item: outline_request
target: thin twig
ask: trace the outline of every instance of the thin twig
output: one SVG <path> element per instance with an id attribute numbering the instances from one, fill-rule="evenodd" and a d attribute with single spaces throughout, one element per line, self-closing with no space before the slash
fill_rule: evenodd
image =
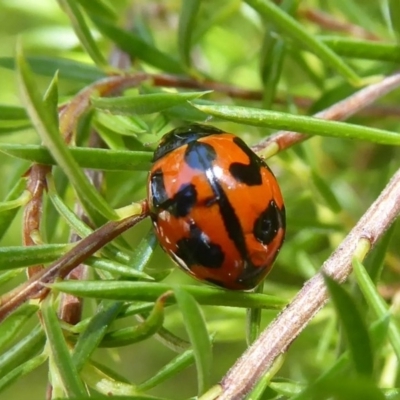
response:
<path id="1" fill-rule="evenodd" d="M 60 125 L 68 131 L 60 131 L 63 137 L 68 139 L 73 137 L 75 127 L 78 120 L 82 113 L 89 105 L 89 101 L 92 90 L 84 90 L 85 95 L 80 94 L 78 100 L 71 101 L 68 105 L 64 107 L 60 113 Z M 60 319 L 72 325 L 76 324 L 80 321 L 83 305 L 83 299 L 69 294 L 63 293 L 60 300 L 59 310 L 58 314 Z M 109 62 L 111 66 L 123 70 L 127 69 L 131 65 L 129 56 L 116 46 L 111 52 Z M 104 171 L 94 170 L 85 170 L 86 176 L 96 189 L 100 191 L 104 178 Z M 85 264 L 80 264 L 67 275 L 66 279 L 82 280 L 86 279 L 88 268 Z M 98 148 L 104 144 L 96 131 L 92 130 L 89 139 L 89 147 L 94 148 Z M 76 203 L 76 215 L 90 226 L 90 222 L 81 204 Z M 103 95 L 110 93 L 110 87 L 113 92 L 115 87 L 107 85 L 105 89 L 104 86 L 100 91 Z M 78 242 L 81 238 L 73 231 L 70 240 L 72 242 Z M 68 121 L 71 116 L 71 108 L 76 111 L 72 111 L 73 119 Z M 134 82 L 135 87 L 139 81 L 135 79 Z M 98 86 L 94 85 L 95 90 L 99 91 Z M 79 103 L 82 108 L 77 107 L 76 101 Z M 116 88 L 120 91 L 120 85 Z M 80 110 L 77 116 L 76 110 Z M 131 15 L 129 21 L 133 20 Z"/>
<path id="2" fill-rule="evenodd" d="M 33 164 L 27 173 L 28 177 L 27 182 L 27 189 L 31 195 L 30 201 L 25 206 L 23 217 L 23 242 L 25 246 L 33 246 L 37 244 L 34 236 L 39 234 L 42 211 L 43 194 L 46 187 L 46 175 L 51 169 L 51 167 L 38 164 Z M 43 268 L 43 265 L 35 265 L 37 266 L 32 266 L 27 269 L 28 279 Z"/>
<path id="3" fill-rule="evenodd" d="M 376 118 L 393 117 L 398 118 L 400 115 L 400 107 L 392 105 L 372 105 L 367 107 L 358 114 L 362 116 L 367 116 L 370 118 Z"/>
<path id="4" fill-rule="evenodd" d="M 331 15 L 317 9 L 305 8 L 301 8 L 299 11 L 299 15 L 318 25 L 322 28 L 327 30 L 347 33 L 350 37 L 354 37 L 363 39 L 367 39 L 376 41 L 380 40 L 378 36 L 357 25 L 350 23 L 346 21 L 341 21 L 332 17 Z"/>
<path id="5" fill-rule="evenodd" d="M 263 96 L 263 91 L 246 89 L 231 85 L 207 80 L 201 81 L 172 75 L 160 74 L 148 75 L 148 79 L 151 79 L 154 86 L 163 86 L 167 87 L 209 90 L 224 94 L 229 97 L 243 100 L 256 101 L 262 100 Z M 342 118 L 342 120 L 358 112 L 363 116 L 400 116 L 400 107 L 393 106 L 389 106 L 373 105 L 375 106 L 361 107 L 356 109 L 346 117 Z M 306 109 L 312 106 L 315 101 L 313 98 L 301 96 L 288 96 L 282 93 L 274 99 L 274 103 L 279 104 L 288 104 L 289 100 L 302 109 Z M 393 89 L 388 89 L 388 91 L 374 98 L 369 104 L 375 101 Z M 358 95 L 356 93 L 351 96 Z"/>
<path id="6" fill-rule="evenodd" d="M 207 90 L 212 90 L 218 93 L 222 93 L 230 97 L 244 100 L 257 101 L 261 100 L 263 95 L 262 91 L 240 88 L 235 86 L 207 80 L 200 81 L 190 78 L 165 74 L 138 73 L 107 77 L 86 87 L 69 102 L 60 109 L 60 129 L 67 144 L 71 141 L 76 124 L 79 119 L 90 107 L 90 97 L 95 94 L 102 96 L 118 93 L 128 88 L 136 87 L 146 80 L 155 86 Z M 395 74 L 378 83 L 376 88 L 372 85 L 354 94 L 344 101 L 349 102 L 341 106 L 334 105 L 326 110 L 316 114 L 320 118 L 342 120 L 363 110 L 372 103 L 399 85 L 389 81 L 398 75 Z M 400 107 L 394 107 L 387 108 L 377 106 L 376 112 L 380 115 L 388 116 L 392 115 L 396 116 L 400 114 Z M 291 97 L 292 101 L 300 108 L 307 108 L 312 105 L 313 99 L 302 97 Z M 286 141 L 281 137 L 287 135 L 287 132 L 279 132 L 268 139 L 268 143 L 273 140 L 279 144 L 283 150 Z M 287 142 L 293 144 L 305 139 L 304 135 L 292 137 L 292 131 Z M 334 111 L 339 115 L 326 118 L 322 115 L 337 109 L 337 107 L 343 107 L 338 111 Z M 276 103 L 283 104 L 287 101 L 281 95 L 276 98 Z M 371 107 L 361 115 L 370 115 L 370 111 L 375 112 L 375 107 Z M 359 105 L 353 108 L 352 101 L 358 101 Z M 367 96 L 372 96 L 368 102 L 362 103 Z M 372 93 L 382 87 L 382 93 Z M 264 147 L 263 141 L 258 146 Z M 346 114 L 346 107 L 350 107 Z M 364 95 L 363 90 L 367 91 Z"/>
<path id="7" fill-rule="evenodd" d="M 400 169 L 399 169 L 376 200 L 370 207 L 337 249 L 325 262 L 322 267 L 322 271 L 307 282 L 289 305 L 266 329 L 254 343 L 240 358 L 223 379 L 221 383 L 223 391 L 218 400 L 238 400 L 243 398 L 266 371 L 271 367 L 278 356 L 287 351 L 289 346 L 327 301 L 328 295 L 324 284 L 323 273 L 329 275 L 339 282 L 344 282 L 352 271 L 352 260 L 360 241 L 365 240 L 369 242 L 371 248 L 400 214 Z"/>
<path id="8" fill-rule="evenodd" d="M 92 93 L 86 91 L 84 96 L 79 98 L 77 103 L 84 108 L 76 108 L 75 99 L 65 106 L 60 109 L 60 125 L 68 130 L 65 132 L 61 131 L 61 135 L 68 141 L 74 137 L 76 125 L 85 109 L 89 107 L 89 95 Z M 75 325 L 80 322 L 83 308 L 83 298 L 66 293 L 62 293 L 60 297 L 60 301 L 58 309 L 58 315 L 61 320 L 71 325 Z M 130 59 L 128 55 L 118 48 L 116 46 L 111 53 L 109 63 L 114 67 L 122 70 L 130 66 Z M 86 280 L 88 273 L 88 266 L 83 263 L 81 263 L 68 273 L 65 279 L 70 280 Z M 104 178 L 104 171 L 87 169 L 85 174 L 94 187 L 99 191 L 102 185 Z M 92 129 L 89 138 L 89 147 L 93 148 L 97 148 L 101 147 L 103 143 L 100 137 L 96 131 Z M 78 202 L 75 206 L 75 211 L 77 216 L 90 226 L 90 222 L 81 204 Z M 76 232 L 72 232 L 70 239 L 70 243 L 77 242 L 81 239 Z M 50 382 L 48 384 L 47 399 L 52 399 L 52 387 Z M 70 112 L 71 108 L 76 110 L 71 113 L 74 114 L 79 113 L 71 120 L 67 119 L 72 117 Z M 107 95 L 107 90 L 102 93 Z"/>
<path id="9" fill-rule="evenodd" d="M 343 121 L 368 106 L 372 103 L 400 86 L 400 74 L 399 72 L 385 78 L 379 82 L 368 86 L 362 89 L 345 99 L 333 105 L 322 111 L 315 114 L 314 117 L 327 120 Z M 258 152 L 264 151 L 269 147 L 274 145 L 275 152 L 286 149 L 311 137 L 308 135 L 288 131 L 279 131 L 251 147 L 253 151 Z"/>
<path id="10" fill-rule="evenodd" d="M 242 88 L 227 84 L 206 80 L 200 81 L 190 78 L 165 74 L 136 73 L 117 76 L 108 77 L 98 81 L 85 88 L 63 107 L 60 113 L 60 129 L 63 133 L 67 143 L 69 142 L 77 121 L 90 107 L 90 97 L 95 94 L 103 96 L 118 93 L 127 88 L 136 87 L 144 81 L 149 81 L 153 86 L 208 90 L 212 90 L 218 93 L 222 93 L 229 97 L 245 100 L 256 101 L 261 100 L 263 95 L 262 91 Z M 343 120 L 359 112 L 361 115 L 368 116 L 374 113 L 385 116 L 400 116 L 400 107 L 370 106 L 376 100 L 398 87 L 398 74 L 393 74 L 380 82 L 369 86 L 350 96 L 344 100 L 314 115 L 320 118 L 336 120 Z M 313 99 L 305 97 L 296 96 L 290 98 L 299 108 L 309 108 L 313 103 Z M 275 100 L 279 105 L 287 103 L 283 95 L 279 95 Z M 370 97 L 369 102 L 363 103 L 366 97 Z M 368 111 L 362 112 L 367 107 Z M 324 118 L 325 114 L 330 116 Z"/>
<path id="11" fill-rule="evenodd" d="M 142 73 L 135 73 L 137 74 L 126 76 L 117 76 L 107 77 L 96 82 L 86 87 L 73 98 L 68 104 L 64 106 L 60 112 L 60 131 L 63 133 L 64 139 L 68 144 L 70 142 L 74 132 L 75 127 L 79 119 L 90 107 L 90 97 L 95 94 L 102 96 L 109 95 L 123 90 L 130 87 L 135 87 L 144 81 L 148 79 L 148 74 Z"/>
<path id="12" fill-rule="evenodd" d="M 70 294 L 63 293 L 60 300 L 59 311 L 59 318 L 69 324 L 74 325 L 80 322 L 83 304 L 83 299 Z M 112 67 L 124 70 L 130 67 L 130 57 L 116 46 L 111 52 L 109 62 Z M 85 174 L 94 187 L 99 191 L 101 187 L 104 179 L 104 171 L 88 169 L 90 170 L 85 170 Z M 85 280 L 89 269 L 85 264 L 80 264 L 67 275 L 66 279 L 81 280 Z M 97 148 L 102 147 L 103 143 L 100 137 L 96 131 L 92 130 L 90 134 L 88 146 L 92 148 Z M 69 107 L 74 107 L 74 100 L 64 108 L 60 116 L 63 126 L 75 126 L 65 121 L 70 115 Z M 90 225 L 90 222 L 81 205 L 77 202 L 76 207 L 76 215 L 86 223 Z M 69 242 L 78 242 L 81 238 L 73 231 Z M 60 131 L 63 137 L 72 137 L 73 132 L 71 130 L 67 132 Z M 80 115 L 76 115 L 73 120 L 77 121 Z M 86 97 L 85 105 L 90 105 L 86 102 L 90 97 Z M 108 93 L 103 91 L 103 95 Z M 136 86 L 137 81 L 133 82 Z M 132 17 L 127 19 L 131 21 Z M 131 26 L 126 28 L 132 28 Z"/>
<path id="13" fill-rule="evenodd" d="M 83 299 L 66 293 L 62 293 L 60 300 L 58 311 L 58 315 L 61 320 L 69 324 L 74 325 L 80 322 L 81 317 L 82 313 L 83 304 L 82 303 Z M 88 272 L 88 267 L 82 263 L 75 268 L 66 275 L 66 279 L 71 280 L 85 280 L 87 276 Z M 77 204 L 76 209 L 76 214 L 78 218 L 79 218 L 87 224 L 90 225 L 90 222 L 84 214 L 82 206 L 79 204 Z M 70 241 L 71 243 L 78 242 L 82 239 L 74 232 L 71 234 Z"/>
<path id="14" fill-rule="evenodd" d="M 81 263 L 112 240 L 144 219 L 148 214 L 147 201 L 141 203 L 142 208 L 141 213 L 118 221 L 110 221 L 77 243 L 75 247 L 53 263 L 46 269 L 40 271 L 26 282 L 1 297 L 0 298 L 0 322 L 15 309 L 28 300 L 33 298 L 45 296 L 49 290 L 45 285 L 52 282 L 58 278 L 63 278 Z"/>
<path id="15" fill-rule="evenodd" d="M 63 293 L 60 300 L 58 315 L 60 319 L 72 325 L 74 325 L 80 322 L 83 305 L 83 299 L 69 294 Z M 104 172 L 99 170 L 87 170 L 84 172 L 94 187 L 99 190 L 103 181 Z M 88 273 L 88 267 L 83 263 L 78 266 L 67 275 L 66 279 L 81 280 L 85 280 Z M 90 226 L 90 222 L 80 203 L 77 203 L 75 207 L 76 216 Z M 89 147 L 100 147 L 101 141 L 97 133 L 93 131 L 91 134 L 89 141 Z M 70 243 L 77 242 L 82 238 L 73 232 L 70 238 Z"/>

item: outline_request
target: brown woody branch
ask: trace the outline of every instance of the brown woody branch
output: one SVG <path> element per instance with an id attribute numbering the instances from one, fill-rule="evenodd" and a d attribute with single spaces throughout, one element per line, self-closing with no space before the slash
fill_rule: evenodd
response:
<path id="1" fill-rule="evenodd" d="M 0 298 L 0 322 L 15 309 L 28 300 L 37 297 L 43 297 L 47 294 L 49 290 L 45 285 L 52 282 L 58 278 L 63 278 L 81 263 L 100 249 L 112 240 L 144 219 L 148 214 L 147 202 L 143 201 L 141 204 L 142 209 L 140 214 L 128 217 L 122 220 L 116 221 L 110 221 L 77 243 L 75 247 L 59 259 L 53 263 L 46 269 L 40 271 L 29 279 L 28 281 L 17 287 Z"/>
<path id="2" fill-rule="evenodd" d="M 34 235 L 40 233 L 40 224 L 42 212 L 42 208 L 43 194 L 46 188 L 46 174 L 51 171 L 51 167 L 38 164 L 33 164 L 27 173 L 28 178 L 27 181 L 27 189 L 30 193 L 31 197 L 24 210 L 23 219 L 23 242 L 25 246 L 33 246 L 37 244 L 34 238 Z M 29 278 L 42 269 L 44 269 L 42 265 L 28 267 L 27 274 Z"/>
<path id="3" fill-rule="evenodd" d="M 312 22 L 316 24 L 322 28 L 327 30 L 345 33 L 352 37 L 371 40 L 377 41 L 379 38 L 378 36 L 357 25 L 350 23 L 346 21 L 341 21 L 322 11 L 317 9 L 305 8 L 299 9 L 299 15 Z"/>
<path id="4" fill-rule="evenodd" d="M 333 105 L 322 111 L 315 114 L 314 117 L 327 120 L 341 121 L 348 118 L 369 106 L 378 99 L 396 89 L 400 86 L 400 73 L 398 72 L 383 79 L 379 82 L 368 86 L 351 95 L 347 98 Z M 287 131 L 280 131 L 273 134 L 252 147 L 253 151 L 258 152 L 264 151 L 268 148 L 273 146 L 274 150 L 271 155 L 276 153 L 303 141 L 311 137 L 308 135 Z"/>
<path id="5" fill-rule="evenodd" d="M 207 90 L 212 90 L 230 97 L 244 100 L 257 101 L 261 100 L 263 96 L 262 91 L 251 90 L 217 82 L 204 80 L 200 81 L 194 79 L 164 74 L 156 74 L 136 73 L 119 76 L 107 77 L 85 88 L 67 104 L 63 107 L 60 113 L 60 130 L 68 144 L 71 140 L 77 121 L 90 107 L 90 97 L 95 94 L 105 96 L 120 92 L 127 88 L 136 87 L 146 80 L 155 86 Z M 396 116 L 400 115 L 400 107 L 371 106 L 372 103 L 398 86 L 398 74 L 394 74 L 375 85 L 371 85 L 339 103 L 316 115 L 322 119 L 343 120 L 357 113 L 364 115 Z M 309 108 L 312 104 L 314 99 L 302 97 L 294 97 L 293 100 L 299 108 Z M 281 95 L 275 101 L 280 104 L 286 104 L 286 99 Z M 368 102 L 362 102 L 369 97 Z M 349 102 L 358 103 L 353 105 Z"/>
<path id="6" fill-rule="evenodd" d="M 400 169 L 399 169 L 376 200 L 365 213 L 357 224 L 331 256 L 322 266 L 321 271 L 307 282 L 286 309 L 273 321 L 253 344 L 240 358 L 223 379 L 221 383 L 222 391 L 217 400 L 236 400 L 243 399 L 256 383 L 269 369 L 277 358 L 286 351 L 290 345 L 328 300 L 328 294 L 324 284 L 323 273 L 330 276 L 339 282 L 345 281 L 352 271 L 352 261 L 360 242 L 364 240 L 368 241 L 371 248 L 395 220 L 399 216 L 400 210 Z"/>

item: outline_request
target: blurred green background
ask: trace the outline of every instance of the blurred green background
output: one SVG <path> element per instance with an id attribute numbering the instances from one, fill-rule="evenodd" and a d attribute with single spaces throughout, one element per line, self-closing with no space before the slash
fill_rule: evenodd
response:
<path id="1" fill-rule="evenodd" d="M 400 154 L 398 147 L 345 139 L 316 137 L 270 159 L 269 164 L 279 180 L 286 203 L 288 229 L 286 243 L 264 287 L 264 292 L 290 300 L 308 278 L 312 277 L 381 191 L 399 164 Z M 267 47 L 266 32 L 276 32 L 271 21 L 264 21 L 246 4 L 239 1 L 224 0 L 219 2 L 203 1 L 199 20 L 194 31 L 192 54 L 195 73 L 216 81 L 254 90 L 263 90 L 261 75 L 277 67 L 280 71 L 275 102 L 269 108 L 296 114 L 311 114 L 340 100 L 356 90 L 329 66 L 309 52 L 305 51 L 284 37 L 286 47 L 282 65 L 277 66 L 274 59 L 263 52 Z M 68 18 L 56 1 L 0 0 L 0 104 L 21 105 L 15 72 L 4 65 L 6 57 L 14 57 L 17 41 L 21 42 L 26 56 L 59 57 L 94 64 L 81 46 Z M 328 306 L 320 313 L 294 343 L 278 377 L 301 384 L 311 381 L 325 371 L 345 347 L 338 325 L 334 307 Z M 298 18 L 306 31 L 314 35 L 352 37 L 352 33 L 334 31 L 305 17 L 307 10 L 321 10 L 335 20 L 361 26 L 380 40 L 389 43 L 396 43 L 396 27 L 391 28 L 387 1 L 370 2 L 341 0 L 336 2 L 308 1 L 301 2 Z M 116 11 L 119 27 L 128 25 L 143 38 L 154 41 L 159 49 L 178 60 L 177 23 L 181 6 L 181 1 L 115 1 L 109 3 Z M 245 332 L 246 309 L 207 306 L 203 309 L 209 332 L 215 333 L 213 383 L 217 383 L 246 347 Z M 97 351 L 94 358 L 121 374 L 130 382 L 138 383 L 148 378 L 169 361 L 175 354 L 151 338 L 124 348 Z M 122 207 L 145 196 L 146 172 L 106 172 L 103 188 L 104 195 L 113 208 Z M 393 113 L 366 112 L 352 118 L 352 123 L 399 132 L 399 90 L 378 101 L 381 107 L 393 107 Z M 47 380 L 47 363 L 34 372 L 22 378 L 0 394 L 1 399 L 21 398 L 28 395 L 32 399 L 44 399 Z M 196 374 L 193 366 L 149 392 L 155 396 L 184 399 L 196 395 Z M 399 246 L 400 230 L 397 225 L 385 254 L 381 288 L 390 290 L 399 283 L 400 259 Z M 30 163 L 1 154 L 0 159 L 1 183 L 0 194 L 3 199 L 17 178 L 28 169 Z M 385 75 L 396 70 L 399 64 L 378 59 L 372 60 L 367 57 L 344 59 L 360 76 Z M 156 114 L 142 117 L 150 130 L 140 141 L 146 145 L 154 145 L 169 127 L 180 123 L 176 116 Z M 198 284 L 177 269 L 158 247 L 147 270 L 174 269 L 164 282 Z M 214 120 L 216 126 L 240 135 L 249 145 L 256 143 L 273 131 Z M 32 129 L 10 132 L 1 130 L 0 141 L 6 143 L 39 144 L 40 140 Z M 177 334 L 186 337 L 180 310 L 173 305 L 167 309 L 165 327 Z M 66 101 L 84 87 L 85 83 L 64 78 L 61 72 L 59 80 L 60 103 Z M 21 209 L 1 242 L 1 246 L 21 245 Z M 383 380 L 391 351 L 387 346 L 377 355 L 375 381 Z M 133 248 L 151 227 L 148 220 L 124 235 Z M 115 48 L 111 41 L 89 24 L 102 52 L 108 58 Z M 234 100 L 217 92 L 212 99 L 220 103 L 262 107 L 259 101 Z M 66 223 L 60 222 L 53 242 L 64 242 L 68 240 L 69 231 Z M 25 278 L 22 274 L 0 288 L 0 293 L 4 293 Z M 51 78 L 37 74 L 35 79 L 43 93 Z M 262 327 L 266 326 L 278 312 L 266 310 L 263 314 Z M 347 286 L 361 305 L 365 305 L 352 281 Z M 133 67 L 153 72 L 154 67 L 136 60 Z M 86 302 L 85 316 L 93 315 L 94 307 L 92 302 Z M 308 109 L 299 106 L 298 97 L 312 103 Z M 329 194 L 334 197 L 340 209 L 333 210 Z M 31 329 L 35 321 L 30 321 L 20 339 Z M 391 384 L 398 385 L 397 366 Z M 68 191 L 67 200 L 73 208 L 73 195 Z M 366 311 L 364 316 L 370 324 L 372 316 Z"/>

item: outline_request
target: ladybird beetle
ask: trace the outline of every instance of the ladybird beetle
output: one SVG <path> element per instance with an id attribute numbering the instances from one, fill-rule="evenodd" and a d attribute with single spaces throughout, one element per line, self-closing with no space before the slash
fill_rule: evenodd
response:
<path id="1" fill-rule="evenodd" d="M 271 268 L 283 242 L 285 234 L 285 210 L 281 192 L 275 177 L 265 162 L 254 153 L 239 137 L 210 126 L 195 124 L 175 129 L 165 135 L 154 153 L 153 162 L 148 179 L 148 201 L 150 214 L 159 243 L 178 265 L 195 278 L 232 290 L 248 290 L 257 286 L 265 277 Z"/>

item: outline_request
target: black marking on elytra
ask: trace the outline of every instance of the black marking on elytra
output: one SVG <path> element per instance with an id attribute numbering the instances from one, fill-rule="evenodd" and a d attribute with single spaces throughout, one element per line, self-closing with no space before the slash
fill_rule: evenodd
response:
<path id="1" fill-rule="evenodd" d="M 245 260 L 247 259 L 247 249 L 243 232 L 242 227 L 234 209 L 222 187 L 217 179 L 214 179 L 209 181 L 210 184 L 214 193 L 218 199 L 218 203 L 221 216 L 227 233 L 230 238 L 234 243 L 241 257 Z"/>
<path id="2" fill-rule="evenodd" d="M 197 124 L 193 124 L 186 126 L 177 128 L 164 135 L 159 145 L 155 151 L 153 157 L 153 163 L 167 154 L 179 147 L 207 136 L 220 134 L 224 133 L 223 131 L 214 127 L 205 125 Z"/>
<path id="3" fill-rule="evenodd" d="M 258 240 L 265 244 L 271 243 L 277 233 L 279 228 L 285 229 L 285 209 L 283 205 L 281 210 L 272 199 L 265 211 L 260 216 L 254 224 L 253 234 Z M 255 287 L 260 281 L 260 276 L 265 274 L 265 269 L 269 265 L 264 265 L 256 266 L 251 263 L 246 262 L 242 272 L 237 281 L 244 288 L 250 289 Z M 278 248 L 271 261 L 275 259 L 279 252 L 280 248 Z"/>
<path id="4" fill-rule="evenodd" d="M 213 163 L 217 156 L 214 148 L 210 145 L 206 143 L 196 141 L 192 141 L 187 146 L 184 157 L 186 163 L 191 168 L 205 172 L 214 195 L 214 199 L 207 202 L 207 206 L 216 202 L 219 206 L 220 212 L 226 231 L 228 235 L 235 245 L 241 257 L 245 260 L 247 259 L 247 249 L 243 232 L 242 227 L 234 209 L 218 180 L 213 174 Z M 255 160 L 253 164 L 259 159 L 244 143 L 241 139 L 238 139 L 241 147 L 243 146 L 248 149 L 244 151 Z M 258 166 L 257 173 L 260 174 Z"/>
<path id="5" fill-rule="evenodd" d="M 154 208 L 160 208 L 164 204 L 169 201 L 168 196 L 166 192 L 164 180 L 164 175 L 160 167 L 152 173 L 150 177 L 151 195 Z"/>
<path id="6" fill-rule="evenodd" d="M 171 200 L 171 204 L 168 208 L 168 210 L 173 216 L 178 217 L 183 217 L 187 216 L 195 205 L 197 200 L 197 192 L 195 186 L 192 184 L 186 184 L 181 186 L 181 187 Z"/>
<path id="7" fill-rule="evenodd" d="M 163 173 L 160 168 L 151 175 L 151 193 L 153 201 L 153 207 L 157 209 L 167 210 L 169 212 L 175 217 L 183 217 L 187 216 L 195 205 L 197 200 L 197 192 L 195 186 L 192 184 L 186 184 L 182 185 L 175 195 L 171 198 L 169 198 L 166 192 Z"/>
<path id="8" fill-rule="evenodd" d="M 272 242 L 280 228 L 285 229 L 286 222 L 285 215 L 285 208 L 284 206 L 280 209 L 273 199 L 271 200 L 265 210 L 259 216 L 254 224 L 253 233 L 257 240 L 267 245 Z M 269 265 L 261 265 L 257 266 L 247 261 L 242 272 L 236 281 L 246 289 L 253 289 L 260 281 L 261 276 L 265 273 L 265 269 Z M 271 261 L 272 263 L 278 254 L 280 249 L 278 248 Z"/>
<path id="9" fill-rule="evenodd" d="M 190 227 L 190 237 L 180 239 L 177 243 L 177 247 L 176 256 L 183 260 L 183 261 L 189 269 L 194 266 L 203 266 L 203 267 L 216 269 L 221 267 L 224 261 L 225 256 L 221 248 L 218 244 L 212 243 L 209 239 L 194 222 Z"/>
<path id="10" fill-rule="evenodd" d="M 285 223 L 284 220 L 284 216 L 281 211 L 278 207 L 274 200 L 271 200 L 266 208 L 259 216 L 256 220 L 253 227 L 253 233 L 256 239 L 260 242 L 266 245 L 272 242 L 280 228 L 284 227 Z"/>
<path id="11" fill-rule="evenodd" d="M 246 263 L 242 273 L 236 281 L 238 284 L 242 285 L 244 289 L 251 289 L 255 287 L 260 281 L 260 276 L 264 274 L 266 269 L 262 266 L 258 267 L 253 265 L 252 263 Z"/>
<path id="12" fill-rule="evenodd" d="M 196 170 L 205 171 L 212 168 L 212 164 L 217 156 L 214 148 L 210 145 L 206 143 L 194 141 L 187 145 L 184 156 L 184 159 L 187 165 Z"/>
<path id="13" fill-rule="evenodd" d="M 262 178 L 260 168 L 266 166 L 266 165 L 245 143 L 241 138 L 235 137 L 233 140 L 236 145 L 248 156 L 249 162 L 248 164 L 234 162 L 230 165 L 229 170 L 231 174 L 237 181 L 245 184 L 249 186 L 254 186 L 262 184 Z"/>

